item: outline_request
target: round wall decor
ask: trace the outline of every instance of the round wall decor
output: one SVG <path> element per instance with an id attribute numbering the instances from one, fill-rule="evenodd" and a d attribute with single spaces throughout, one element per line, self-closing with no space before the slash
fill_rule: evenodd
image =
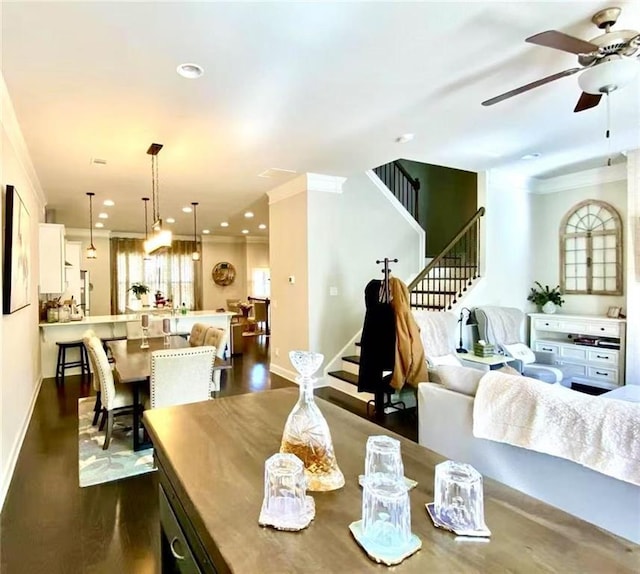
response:
<path id="1" fill-rule="evenodd" d="M 222 286 L 227 286 L 232 284 L 235 278 L 236 274 L 235 267 L 231 263 L 227 262 L 219 262 L 213 267 L 212 272 L 212 278 L 215 284 Z"/>

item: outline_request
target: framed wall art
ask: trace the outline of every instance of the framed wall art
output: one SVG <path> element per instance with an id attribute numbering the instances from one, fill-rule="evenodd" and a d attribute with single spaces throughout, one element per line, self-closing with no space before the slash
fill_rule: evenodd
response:
<path id="1" fill-rule="evenodd" d="M 25 204 L 16 189 L 12 185 L 7 185 L 6 189 L 4 250 L 3 289 L 3 314 L 10 314 L 30 304 L 31 238 L 30 216 Z"/>

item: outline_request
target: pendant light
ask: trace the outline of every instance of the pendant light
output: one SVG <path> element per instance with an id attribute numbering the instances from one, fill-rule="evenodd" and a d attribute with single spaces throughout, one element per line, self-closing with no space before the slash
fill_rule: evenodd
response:
<path id="1" fill-rule="evenodd" d="M 143 197 L 142 200 L 144 203 L 144 211 L 145 219 L 144 217 L 145 224 L 144 228 L 145 234 L 145 239 L 143 244 L 144 246 L 144 260 L 150 260 L 152 259 L 148 252 L 148 205 L 149 197 Z"/>
<path id="2" fill-rule="evenodd" d="M 86 254 L 87 259 L 97 259 L 97 251 L 93 243 L 93 237 L 92 233 L 93 229 L 92 204 L 92 199 L 95 194 L 92 192 L 87 192 L 86 194 L 89 198 L 90 234 L 90 245 L 87 249 Z"/>
<path id="3" fill-rule="evenodd" d="M 152 143 L 148 149 L 147 154 L 151 155 L 152 187 L 152 211 L 153 221 L 152 228 L 154 232 L 151 238 L 146 241 L 146 251 L 150 255 L 162 252 L 171 246 L 172 242 L 172 231 L 162 229 L 162 220 L 160 214 L 159 192 L 158 169 L 158 160 L 157 155 L 163 146 L 162 144 Z"/>
<path id="4" fill-rule="evenodd" d="M 200 253 L 198 249 L 198 244 L 196 232 L 197 232 L 197 222 L 196 211 L 198 202 L 192 202 L 191 204 L 193 207 L 193 214 L 194 230 L 193 228 L 194 234 L 194 250 L 192 254 L 192 261 L 200 261 Z"/>

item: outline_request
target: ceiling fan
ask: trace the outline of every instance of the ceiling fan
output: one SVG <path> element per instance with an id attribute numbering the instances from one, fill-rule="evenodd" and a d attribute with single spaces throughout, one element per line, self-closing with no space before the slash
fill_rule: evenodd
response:
<path id="1" fill-rule="evenodd" d="M 640 33 L 632 30 L 623 30 L 611 31 L 611 27 L 616 23 L 621 11 L 617 6 L 598 11 L 591 20 L 600 29 L 606 32 L 588 42 L 552 29 L 527 38 L 527 42 L 579 55 L 578 62 L 581 67 L 576 67 L 554 74 L 517 88 L 482 102 L 483 106 L 489 106 L 556 80 L 581 72 L 578 80 L 582 93 L 573 112 L 578 112 L 598 106 L 603 94 L 608 94 L 629 84 L 637 74 L 640 67 L 640 59 L 632 57 L 640 48 Z"/>

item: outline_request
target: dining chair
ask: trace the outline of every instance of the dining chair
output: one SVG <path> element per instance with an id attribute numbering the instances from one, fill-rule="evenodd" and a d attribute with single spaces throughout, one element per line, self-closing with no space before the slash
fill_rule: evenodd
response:
<path id="1" fill-rule="evenodd" d="M 92 373 L 92 386 L 96 396 L 96 401 L 94 405 L 94 417 L 92 421 L 92 425 L 95 426 L 98 422 L 102 407 L 101 400 L 101 393 L 97 367 L 94 363 L 94 360 L 92 356 L 89 352 L 89 339 L 96 336 L 95 332 L 91 329 L 89 329 L 84 332 L 82 339 L 86 349 L 89 360 Z"/>
<path id="2" fill-rule="evenodd" d="M 211 386 L 215 348 L 211 346 L 201 346 L 192 348 L 160 350 L 151 353 L 150 402 L 151 408 L 185 404 L 207 400 L 211 399 Z"/>
<path id="3" fill-rule="evenodd" d="M 204 343 L 205 336 L 208 329 L 209 325 L 202 323 L 195 323 L 192 328 L 189 338 L 189 344 L 193 347 L 202 346 Z"/>
<path id="4" fill-rule="evenodd" d="M 105 439 L 102 449 L 106 450 L 109 446 L 113 429 L 114 417 L 125 414 L 129 414 L 133 411 L 134 405 L 132 389 L 127 385 L 117 385 L 114 379 L 114 374 L 101 340 L 96 336 L 82 338 L 89 353 L 90 360 L 94 371 L 94 377 L 96 373 L 99 381 L 102 419 L 100 426 L 101 431 L 106 421 L 106 430 Z M 95 416 L 94 421 L 98 422 Z"/>
<path id="5" fill-rule="evenodd" d="M 209 327 L 205 335 L 204 344 L 206 346 L 213 346 L 216 350 L 215 356 L 219 357 L 223 359 L 227 340 L 227 331 L 224 329 L 216 327 Z M 221 370 L 214 370 L 211 388 L 212 392 L 221 390 L 220 389 Z"/>

